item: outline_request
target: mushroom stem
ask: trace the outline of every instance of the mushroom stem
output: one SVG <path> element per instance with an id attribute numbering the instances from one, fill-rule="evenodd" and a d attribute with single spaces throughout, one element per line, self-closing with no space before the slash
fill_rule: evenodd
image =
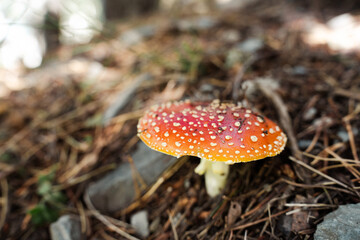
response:
<path id="1" fill-rule="evenodd" d="M 213 197 L 221 193 L 225 186 L 227 178 L 229 171 L 229 165 L 228 165 L 223 162 L 213 162 L 202 158 L 199 164 L 195 169 L 195 172 L 200 175 L 206 174 L 205 175 L 205 183 L 207 192 L 209 196 Z"/>

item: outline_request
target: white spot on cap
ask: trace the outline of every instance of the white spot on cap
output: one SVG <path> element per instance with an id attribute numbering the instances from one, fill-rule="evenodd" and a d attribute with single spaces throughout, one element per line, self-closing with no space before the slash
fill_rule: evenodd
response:
<path id="1" fill-rule="evenodd" d="M 194 146 L 192 145 L 189 146 L 190 149 L 194 149 Z"/>
<path id="2" fill-rule="evenodd" d="M 258 138 L 257 137 L 253 135 L 253 136 L 250 137 L 253 142 L 257 142 Z"/>
<path id="3" fill-rule="evenodd" d="M 231 146 L 235 144 L 233 142 L 229 142 L 228 145 Z"/>
<path id="4" fill-rule="evenodd" d="M 147 133 L 146 136 L 147 138 L 151 138 L 151 134 Z"/>
<path id="5" fill-rule="evenodd" d="M 216 143 L 211 142 L 210 145 L 212 146 L 216 146 L 218 144 Z"/>
<path id="6" fill-rule="evenodd" d="M 257 119 L 260 123 L 263 123 L 264 122 L 263 118 L 262 118 L 258 116 Z"/>
<path id="7" fill-rule="evenodd" d="M 231 140 L 233 138 L 231 136 L 227 135 L 225 137 L 226 140 Z"/>
<path id="8" fill-rule="evenodd" d="M 237 123 L 236 121 L 234 125 L 237 127 L 238 127 L 242 124 L 241 123 L 237 121 Z"/>
<path id="9" fill-rule="evenodd" d="M 211 151 L 207 149 L 204 149 L 204 153 L 205 152 L 207 153 Z"/>
<path id="10" fill-rule="evenodd" d="M 155 127 L 154 129 L 156 133 L 157 131 L 157 133 L 160 132 L 160 131 L 159 127 Z"/>
<path id="11" fill-rule="evenodd" d="M 201 137 L 200 140 L 201 141 L 205 141 L 205 139 Z"/>
<path id="12" fill-rule="evenodd" d="M 167 132 L 165 132 L 164 135 L 165 137 L 169 137 L 169 133 Z"/>
<path id="13" fill-rule="evenodd" d="M 165 146 L 166 148 L 167 144 L 166 142 L 162 142 L 161 144 L 164 148 Z"/>
<path id="14" fill-rule="evenodd" d="M 181 143 L 179 142 L 175 142 L 175 145 L 178 147 L 182 146 L 181 145 Z"/>
<path id="15" fill-rule="evenodd" d="M 178 127 L 176 126 L 180 126 L 180 123 L 175 122 L 174 121 L 173 126 Z"/>
<path id="16" fill-rule="evenodd" d="M 235 153 L 236 154 L 240 154 L 240 151 L 236 150 Z"/>
<path id="17" fill-rule="evenodd" d="M 240 116 L 239 113 L 235 112 L 232 114 L 236 117 L 239 117 Z"/>
<path id="18" fill-rule="evenodd" d="M 272 134 L 276 132 L 271 128 L 269 130 L 269 134 L 270 133 Z"/>
<path id="19" fill-rule="evenodd" d="M 216 140 L 216 136 L 213 135 L 209 137 L 214 140 L 215 138 Z"/>

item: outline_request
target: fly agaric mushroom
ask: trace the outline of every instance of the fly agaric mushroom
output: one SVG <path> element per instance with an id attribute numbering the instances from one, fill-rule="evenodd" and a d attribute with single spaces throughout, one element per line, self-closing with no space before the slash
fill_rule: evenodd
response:
<path id="1" fill-rule="evenodd" d="M 173 156 L 180 157 L 186 155 L 196 156 L 202 159 L 200 163 L 196 168 L 195 172 L 201 175 L 205 174 L 205 181 L 207 193 L 211 196 L 215 196 L 219 194 L 225 186 L 230 164 L 252 161 L 279 154 L 284 148 L 287 140 L 286 136 L 280 128 L 272 121 L 248 109 L 228 103 L 222 103 L 218 100 L 215 100 L 211 103 L 192 103 L 188 100 L 153 106 L 139 121 L 138 126 L 138 135 L 143 142 L 153 149 Z"/>

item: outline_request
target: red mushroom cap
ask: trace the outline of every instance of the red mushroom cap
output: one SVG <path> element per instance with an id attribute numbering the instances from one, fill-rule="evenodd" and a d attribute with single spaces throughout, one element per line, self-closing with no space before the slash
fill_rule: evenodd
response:
<path id="1" fill-rule="evenodd" d="M 287 140 L 286 136 L 277 124 L 267 118 L 256 113 L 248 109 L 233 104 L 221 103 L 218 99 L 210 103 L 191 103 L 189 100 L 158 105 L 153 107 L 139 120 L 138 127 L 138 136 L 151 148 L 167 154 L 179 157 L 185 155 L 191 155 L 213 161 L 223 161 L 229 164 L 239 162 L 246 162 L 261 159 L 279 154 L 284 148 Z"/>

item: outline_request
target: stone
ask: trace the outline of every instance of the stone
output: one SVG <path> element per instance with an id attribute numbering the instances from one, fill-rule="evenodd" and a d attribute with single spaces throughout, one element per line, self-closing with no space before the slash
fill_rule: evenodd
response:
<path id="1" fill-rule="evenodd" d="M 314 240 L 355 240 L 360 239 L 360 227 L 359 229 L 360 221 L 360 204 L 349 204 L 345 205 L 339 206 L 339 208 L 325 216 L 324 221 L 317 226 L 317 229 L 314 235 Z"/>
<path id="2" fill-rule="evenodd" d="M 146 39 L 152 37 L 157 32 L 158 28 L 158 26 L 149 24 L 149 25 L 140 26 L 140 27 L 128 30 L 122 33 L 120 37 L 120 40 L 125 46 L 129 47 L 138 44 L 142 42 Z"/>
<path id="3" fill-rule="evenodd" d="M 120 210 L 129 205 L 136 197 L 133 179 L 133 172 L 129 163 L 122 163 L 118 168 L 91 185 L 86 190 L 92 202 L 97 209 L 103 212 L 112 212 Z M 133 162 L 139 174 L 147 185 L 152 185 L 165 170 L 177 161 L 177 158 L 155 151 L 146 146 L 142 141 L 137 144 L 137 150 L 132 155 Z"/>
<path id="4" fill-rule="evenodd" d="M 130 217 L 130 223 L 132 226 L 141 237 L 145 238 L 149 236 L 150 232 L 149 227 L 148 216 L 148 212 L 144 210 L 137 212 Z"/>
<path id="5" fill-rule="evenodd" d="M 215 27 L 219 23 L 218 20 L 217 20 L 212 17 L 206 16 L 203 16 L 199 17 L 187 19 L 185 19 L 179 20 L 176 24 L 177 28 L 181 31 L 203 31 L 208 30 Z"/>
<path id="6" fill-rule="evenodd" d="M 152 79 L 152 75 L 148 74 L 149 73 L 144 73 L 139 76 L 132 81 L 130 86 L 128 86 L 124 89 L 118 93 L 115 99 L 107 109 L 105 110 L 102 122 L 103 125 L 108 125 L 113 117 L 115 117 L 128 103 L 133 97 L 134 93 L 143 82 L 148 81 Z"/>
<path id="7" fill-rule="evenodd" d="M 240 43 L 236 46 L 237 49 L 244 53 L 251 54 L 255 53 L 257 51 L 263 47 L 264 45 L 264 43 L 262 39 L 254 37 L 250 38 L 249 38 L 244 41 Z"/>
<path id="8" fill-rule="evenodd" d="M 79 217 L 72 215 L 65 215 L 61 217 L 55 222 L 50 225 L 50 231 L 51 239 L 54 240 L 76 240 L 85 239 L 81 231 L 81 225 Z"/>

